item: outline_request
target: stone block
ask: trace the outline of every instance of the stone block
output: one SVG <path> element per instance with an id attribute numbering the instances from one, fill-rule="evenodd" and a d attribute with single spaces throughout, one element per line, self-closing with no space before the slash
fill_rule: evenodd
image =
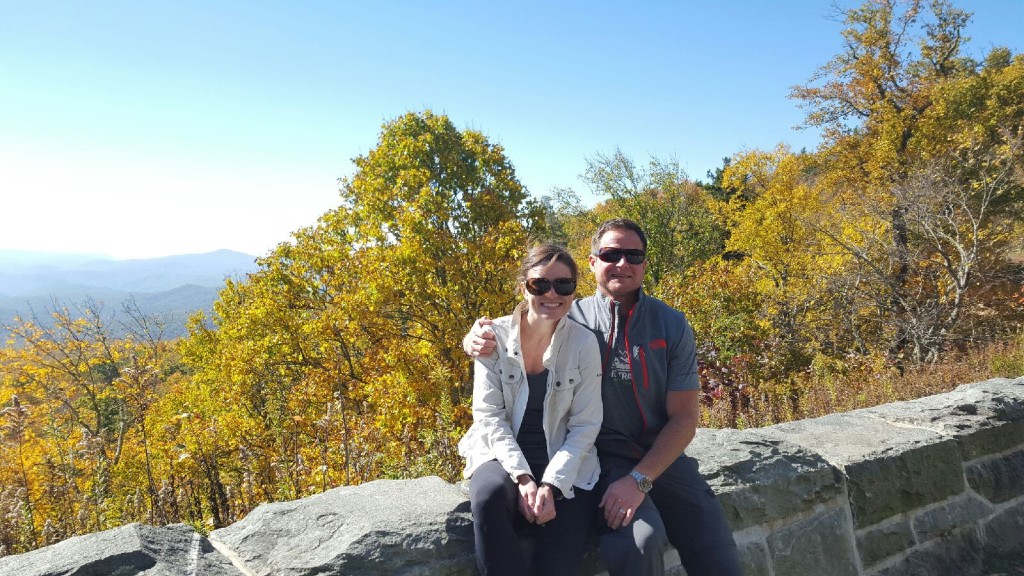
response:
<path id="1" fill-rule="evenodd" d="M 762 430 L 816 451 L 845 475 L 855 526 L 862 529 L 890 517 L 935 502 L 939 502 L 964 490 L 962 459 L 955 440 L 924 429 L 897 426 L 859 411 L 776 425 Z"/>
<path id="2" fill-rule="evenodd" d="M 738 544 L 738 553 L 744 576 L 771 576 L 770 567 L 770 558 L 767 546 L 764 543 L 757 541 Z"/>
<path id="3" fill-rule="evenodd" d="M 472 519 L 468 499 L 459 488 L 436 477 L 426 477 L 410 480 L 379 480 L 356 486 L 338 488 L 301 500 L 261 505 L 240 522 L 212 532 L 209 538 L 220 548 L 228 548 L 246 567 L 252 576 L 308 576 L 329 574 L 426 576 L 430 575 L 467 576 L 476 574 L 473 552 Z"/>
<path id="4" fill-rule="evenodd" d="M 724 430 L 700 429 L 687 454 L 699 460 L 701 473 L 715 492 L 734 531 L 799 514 L 838 497 L 843 491 L 843 479 L 837 470 L 817 454 L 801 446 L 770 434 L 766 429 L 742 430 Z"/>
<path id="5" fill-rule="evenodd" d="M 159 527 L 137 524 L 130 524 L 105 531 L 71 538 L 53 545 L 18 555 L 0 558 L 0 575 L 13 576 L 52 576 L 63 575 L 86 576 L 105 576 L 112 575 L 137 576 L 243 576 L 229 560 L 216 551 L 209 541 L 187 525 L 181 524 Z"/>
<path id="6" fill-rule="evenodd" d="M 914 547 L 916 543 L 909 519 L 901 517 L 896 520 L 866 528 L 858 532 L 857 539 L 857 546 L 863 566 L 870 567 L 887 558 Z"/>
<path id="7" fill-rule="evenodd" d="M 960 446 L 965 462 L 990 454 L 997 454 L 1024 444 L 1024 378 L 1016 380 L 992 380 L 962 386 L 951 392 L 904 402 L 899 402 L 862 410 L 856 412 L 880 418 L 898 425 L 918 427 L 954 438 Z"/>
<path id="8" fill-rule="evenodd" d="M 984 550 L 986 565 L 1002 565 L 1009 564 L 1022 569 L 1017 573 L 1024 573 L 1024 502 L 1019 502 L 1004 509 L 982 523 L 982 528 L 980 532 L 984 545 Z"/>
<path id="9" fill-rule="evenodd" d="M 991 502 L 1000 503 L 1024 495 L 1024 449 L 1004 456 L 970 464 L 965 469 L 965 473 L 969 486 Z"/>
<path id="10" fill-rule="evenodd" d="M 975 496 L 965 495 L 943 505 L 928 509 L 918 514 L 913 521 L 913 526 L 918 542 L 922 543 L 932 539 L 940 537 L 973 524 L 977 521 L 990 515 L 994 510 L 992 505 Z"/>
<path id="11" fill-rule="evenodd" d="M 858 574 L 851 527 L 844 510 L 837 509 L 817 514 L 785 527 L 778 529 L 768 536 L 767 543 L 775 576 L 803 576 L 807 575 L 854 576 Z"/>
<path id="12" fill-rule="evenodd" d="M 874 576 L 983 576 L 984 570 L 980 542 L 976 528 L 966 528 L 919 546 L 904 558 L 875 573 Z"/>

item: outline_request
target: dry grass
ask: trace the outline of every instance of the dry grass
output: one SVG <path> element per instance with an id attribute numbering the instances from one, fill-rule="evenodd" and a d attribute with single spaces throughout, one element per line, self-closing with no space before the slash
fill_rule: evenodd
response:
<path id="1" fill-rule="evenodd" d="M 788 421 L 810 418 L 898 401 L 908 400 L 950 391 L 959 385 L 999 377 L 1015 378 L 1024 375 L 1024 334 L 1019 334 L 1008 341 L 976 348 L 965 353 L 949 354 L 939 363 L 917 367 L 901 373 L 881 358 L 855 358 L 844 361 L 817 358 L 811 368 L 782 382 L 752 382 L 723 394 L 717 398 L 705 393 L 702 411 L 702 426 L 717 428 L 744 428 L 765 426 Z"/>

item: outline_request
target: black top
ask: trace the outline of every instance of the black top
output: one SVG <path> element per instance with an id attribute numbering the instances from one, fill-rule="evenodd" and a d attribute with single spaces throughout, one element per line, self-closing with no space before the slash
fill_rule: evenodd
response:
<path id="1" fill-rule="evenodd" d="M 523 419 L 516 440 L 525 457 L 536 480 L 540 481 L 549 462 L 546 437 L 543 428 L 544 399 L 547 391 L 548 370 L 546 369 L 540 373 L 527 376 L 529 395 Z"/>

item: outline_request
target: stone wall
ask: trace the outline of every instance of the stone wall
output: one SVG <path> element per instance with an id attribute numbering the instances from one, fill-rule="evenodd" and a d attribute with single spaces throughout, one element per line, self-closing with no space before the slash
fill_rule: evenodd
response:
<path id="1" fill-rule="evenodd" d="M 818 574 L 851 575 L 945 574 L 954 575 L 998 573 L 1009 565 L 1024 569 L 1024 380 L 996 380 L 963 386 L 952 393 L 749 431 L 701 430 L 691 451 L 718 495 L 733 528 L 748 576 Z"/>
<path id="2" fill-rule="evenodd" d="M 834 575 L 956 575 L 1024 573 L 1024 382 L 1024 378 L 964 385 L 952 393 L 754 430 L 700 430 L 689 453 L 701 462 L 701 471 L 715 489 L 733 528 L 747 576 Z M 473 575 L 472 529 L 467 498 L 462 488 L 433 477 L 404 481 L 377 481 L 354 487 L 343 487 L 301 500 L 260 506 L 244 520 L 203 537 L 182 524 L 159 528 L 135 525 L 76 538 L 22 555 L 0 558 L 0 576 L 89 575 L 96 574 L 298 576 L 330 574 Z M 674 553 L 667 552 L 675 574 L 684 574 Z M 587 572 L 601 573 L 595 564 Z"/>

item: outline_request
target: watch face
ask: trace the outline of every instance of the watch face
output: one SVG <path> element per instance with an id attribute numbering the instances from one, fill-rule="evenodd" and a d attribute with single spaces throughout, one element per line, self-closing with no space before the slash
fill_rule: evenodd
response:
<path id="1" fill-rule="evenodd" d="M 650 479 L 642 474 L 634 470 L 630 472 L 630 476 L 634 478 L 637 481 L 638 487 L 642 492 L 646 493 L 650 491 L 652 487 L 652 483 Z"/>

